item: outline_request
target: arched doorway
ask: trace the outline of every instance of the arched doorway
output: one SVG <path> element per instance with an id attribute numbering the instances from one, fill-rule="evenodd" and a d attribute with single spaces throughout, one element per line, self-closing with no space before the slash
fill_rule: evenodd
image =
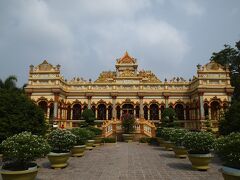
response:
<path id="1" fill-rule="evenodd" d="M 53 118 L 54 114 L 54 104 L 52 102 L 49 106 L 50 109 L 49 114 L 49 120 L 53 120 L 54 116 Z"/>
<path id="2" fill-rule="evenodd" d="M 102 120 L 106 120 L 106 105 L 104 104 L 99 104 L 97 108 L 98 114 L 98 115 L 97 119 Z"/>
<path id="3" fill-rule="evenodd" d="M 70 104 L 67 108 L 67 120 L 71 120 L 71 107 Z"/>
<path id="4" fill-rule="evenodd" d="M 81 105 L 79 104 L 74 104 L 73 107 L 73 112 L 72 119 L 75 120 L 80 120 L 81 118 Z"/>
<path id="5" fill-rule="evenodd" d="M 178 120 L 184 120 L 184 106 L 181 104 L 176 104 L 175 106 L 175 110 Z"/>
<path id="6" fill-rule="evenodd" d="M 133 115 L 134 113 L 133 114 L 134 110 L 134 106 L 131 104 L 125 104 L 122 106 L 122 110 L 123 114 L 122 112 L 123 116 L 125 114 L 129 114 Z"/>
<path id="7" fill-rule="evenodd" d="M 190 120 L 190 108 L 188 104 L 186 107 L 186 120 Z"/>
<path id="8" fill-rule="evenodd" d="M 159 120 L 159 108 L 157 104 L 151 104 L 150 107 L 150 120 Z"/>
<path id="9" fill-rule="evenodd" d="M 44 111 L 45 117 L 47 114 L 47 110 L 48 106 L 47 108 L 47 102 L 45 101 L 40 101 L 38 104 L 38 106 Z"/>
<path id="10" fill-rule="evenodd" d="M 92 112 L 93 111 L 95 119 L 96 117 L 96 107 L 93 105 L 91 108 Z"/>
<path id="11" fill-rule="evenodd" d="M 220 105 L 218 101 L 215 101 L 211 102 L 211 106 L 210 104 L 211 110 L 211 120 L 219 120 L 220 116 Z"/>
<path id="12" fill-rule="evenodd" d="M 209 107 L 207 103 L 204 103 L 204 113 L 205 119 L 209 119 Z"/>

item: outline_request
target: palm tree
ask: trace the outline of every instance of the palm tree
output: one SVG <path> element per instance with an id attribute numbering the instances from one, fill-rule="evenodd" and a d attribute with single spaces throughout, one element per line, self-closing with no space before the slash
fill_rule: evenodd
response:
<path id="1" fill-rule="evenodd" d="M 10 90 L 17 89 L 16 83 L 17 81 L 17 77 L 13 75 L 9 76 L 9 77 L 5 79 L 5 80 L 4 82 L 1 78 L 0 81 L 0 89 L 5 89 Z"/>

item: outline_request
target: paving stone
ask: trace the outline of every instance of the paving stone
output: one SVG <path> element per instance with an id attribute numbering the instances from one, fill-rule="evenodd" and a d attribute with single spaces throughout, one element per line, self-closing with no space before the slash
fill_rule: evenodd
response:
<path id="1" fill-rule="evenodd" d="M 210 169 L 207 171 L 200 171 L 192 170 L 190 162 L 186 159 L 178 159 L 174 157 L 174 153 L 171 151 L 166 151 L 162 148 L 145 144 L 134 143 L 121 143 L 106 145 L 96 148 L 91 151 L 86 151 L 85 156 L 77 158 L 72 156 L 69 160 L 69 166 L 59 170 L 51 169 L 47 158 L 36 160 L 40 168 L 37 176 L 37 180 L 54 180 L 58 179 L 65 180 L 156 180 L 207 180 L 223 180 L 221 173 L 217 170 L 221 167 L 219 161 L 215 158 L 210 165 Z"/>

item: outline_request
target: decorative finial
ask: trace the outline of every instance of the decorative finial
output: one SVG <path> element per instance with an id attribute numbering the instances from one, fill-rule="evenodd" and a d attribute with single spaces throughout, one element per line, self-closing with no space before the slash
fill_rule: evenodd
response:
<path id="1" fill-rule="evenodd" d="M 198 70 L 202 67 L 199 63 L 197 66 Z"/>

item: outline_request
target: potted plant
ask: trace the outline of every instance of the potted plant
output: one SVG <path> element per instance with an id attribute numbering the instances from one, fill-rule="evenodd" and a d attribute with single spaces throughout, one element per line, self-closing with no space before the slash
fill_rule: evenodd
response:
<path id="1" fill-rule="evenodd" d="M 213 148 L 215 139 L 212 133 L 206 132 L 188 132 L 184 137 L 183 145 L 185 146 L 188 152 L 188 157 L 191 163 L 193 168 L 199 170 L 206 170 L 210 167 L 208 165 L 213 157 L 214 156 L 210 153 Z"/>
<path id="2" fill-rule="evenodd" d="M 96 127 L 92 126 L 88 126 L 87 129 L 93 132 L 95 136 L 94 138 L 95 142 L 94 141 L 93 147 L 100 146 L 102 142 L 102 130 Z"/>
<path id="3" fill-rule="evenodd" d="M 50 151 L 50 147 L 44 138 L 40 136 L 34 135 L 29 132 L 22 132 L 22 133 L 14 135 L 15 136 L 10 137 L 3 141 L 1 145 L 3 152 L 3 164 L 2 168 L 0 172 L 2 176 L 3 180 L 31 180 L 35 179 L 36 176 L 38 171 L 37 164 L 36 164 L 32 162 L 38 158 L 43 157 Z"/>
<path id="4" fill-rule="evenodd" d="M 164 146 L 166 150 L 171 151 L 172 151 L 174 146 L 173 142 L 170 141 L 170 138 L 175 130 L 175 128 L 163 128 L 162 131 L 162 136 L 164 140 L 163 142 L 163 146 Z"/>
<path id="5" fill-rule="evenodd" d="M 88 130 L 87 130 L 83 128 L 74 128 L 70 131 L 76 136 L 76 143 L 71 150 L 72 157 L 73 156 L 80 157 L 84 155 L 84 150 L 85 150 L 88 136 Z"/>
<path id="6" fill-rule="evenodd" d="M 239 180 L 240 178 L 240 133 L 231 133 L 230 135 L 223 137 L 221 137 L 217 139 L 215 148 L 216 152 L 220 158 L 223 162 L 224 163 L 222 169 L 221 167 L 221 171 L 225 180 Z"/>
<path id="7" fill-rule="evenodd" d="M 70 153 L 69 153 L 71 149 L 76 143 L 76 136 L 71 133 L 70 131 L 63 129 L 56 129 L 51 132 L 50 133 L 48 137 L 48 141 L 52 149 L 52 150 L 47 156 L 51 164 L 51 167 L 54 168 L 63 168 L 67 166 L 67 160 L 69 159 L 70 155 Z"/>
<path id="8" fill-rule="evenodd" d="M 123 138 L 125 142 L 129 142 L 133 141 L 133 132 L 135 131 L 134 124 L 135 126 L 135 121 L 134 117 L 130 114 L 124 114 L 122 117 L 122 123 L 123 133 L 124 131 L 123 136 Z"/>
<path id="9" fill-rule="evenodd" d="M 183 141 L 184 137 L 188 131 L 185 129 L 175 129 L 172 133 L 170 137 L 170 141 L 173 142 L 174 145 L 173 150 L 175 154 L 176 157 L 179 158 L 186 158 L 187 156 L 187 151 L 185 147 L 183 145 Z"/>
<path id="10" fill-rule="evenodd" d="M 94 139 L 95 135 L 94 132 L 91 131 L 85 128 L 84 127 L 85 131 L 83 132 L 85 132 L 84 136 L 85 136 L 87 140 L 86 143 L 86 149 L 88 150 L 92 150 L 93 149 L 93 145 L 95 141 Z"/>

